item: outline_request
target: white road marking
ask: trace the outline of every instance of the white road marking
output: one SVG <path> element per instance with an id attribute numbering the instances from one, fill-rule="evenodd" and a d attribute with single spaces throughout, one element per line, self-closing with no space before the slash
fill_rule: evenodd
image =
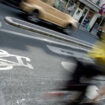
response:
<path id="1" fill-rule="evenodd" d="M 3 32 L 11 34 L 18 36 L 20 36 L 28 38 L 37 40 L 42 41 L 49 43 L 58 45 L 63 46 L 69 47 L 75 49 L 80 50 L 86 52 L 90 51 L 88 50 L 90 49 L 85 48 L 81 48 L 79 45 L 78 47 L 68 44 L 70 45 L 59 42 L 48 39 L 40 37 L 33 36 L 21 33 L 18 32 L 5 29 L 0 29 L 1 32 Z"/>
<path id="2" fill-rule="evenodd" d="M 86 63 L 86 61 L 93 62 L 93 61 L 85 52 L 81 52 L 76 49 L 75 51 L 64 49 L 62 48 L 49 45 L 47 45 L 48 49 L 54 53 L 61 55 L 72 57 L 80 59 L 85 61 Z"/>
<path id="3" fill-rule="evenodd" d="M 22 20 L 12 17 L 6 16 L 5 19 L 7 23 L 8 21 L 8 23 L 17 27 L 21 28 L 34 32 L 40 33 L 46 35 L 55 37 L 59 39 L 68 41 L 74 43 L 78 45 L 78 44 L 85 47 L 91 48 L 92 44 L 89 43 L 78 39 L 73 37 L 70 37 L 70 39 L 67 38 L 62 36 L 58 36 L 52 33 L 52 34 L 46 31 L 46 32 L 37 28 L 32 27 L 32 24 L 28 22 Z M 25 22 L 24 23 L 24 24 L 21 23 Z M 16 22 L 17 21 L 19 22 Z M 26 24 L 28 25 L 25 25 Z M 30 25 L 30 26 L 29 27 L 29 25 Z"/>
<path id="4" fill-rule="evenodd" d="M 64 69 L 68 71 L 71 71 L 72 73 L 73 68 L 77 65 L 75 63 L 66 61 L 62 61 L 61 64 Z"/>
<path id="5" fill-rule="evenodd" d="M 30 58 L 22 56 L 11 54 L 8 53 L 8 52 L 1 49 L 0 50 L 0 70 L 10 70 L 14 68 L 14 66 L 21 66 L 26 67 L 30 69 L 33 69 L 33 66 L 28 62 L 31 62 Z M 11 58 L 9 59 L 14 58 L 17 60 L 15 61 L 11 60 L 7 60 L 7 58 Z"/>

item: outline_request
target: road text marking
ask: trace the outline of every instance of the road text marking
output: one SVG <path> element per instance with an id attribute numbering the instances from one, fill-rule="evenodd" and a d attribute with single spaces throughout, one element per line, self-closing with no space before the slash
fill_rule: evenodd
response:
<path id="1" fill-rule="evenodd" d="M 0 50 L 0 70 L 10 70 L 14 68 L 14 66 L 21 66 L 26 67 L 30 69 L 33 69 L 33 67 L 29 62 L 31 61 L 30 58 L 22 56 L 10 54 L 6 51 L 1 49 Z M 9 59 L 9 60 L 8 61 L 8 59 Z"/>

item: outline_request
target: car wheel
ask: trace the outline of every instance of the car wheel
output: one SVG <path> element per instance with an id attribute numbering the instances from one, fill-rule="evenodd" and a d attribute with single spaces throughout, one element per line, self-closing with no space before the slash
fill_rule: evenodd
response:
<path id="1" fill-rule="evenodd" d="M 63 30 L 66 34 L 71 35 L 73 31 L 73 29 L 72 25 L 69 25 Z"/>
<path id="2" fill-rule="evenodd" d="M 32 14 L 28 16 L 28 20 L 35 22 L 38 22 L 39 21 L 38 16 L 39 15 L 38 12 L 32 12 L 34 13 L 30 13 Z"/>

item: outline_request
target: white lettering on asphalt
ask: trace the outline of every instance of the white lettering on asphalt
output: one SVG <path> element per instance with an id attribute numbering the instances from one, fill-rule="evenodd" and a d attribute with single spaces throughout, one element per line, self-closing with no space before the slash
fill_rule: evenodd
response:
<path id="1" fill-rule="evenodd" d="M 22 56 L 21 56 L 10 54 L 6 51 L 0 49 L 0 70 L 10 70 L 14 68 L 14 66 L 21 66 L 26 67 L 30 69 L 33 69 L 33 66 L 28 62 L 31 62 L 30 58 Z M 15 58 L 15 62 L 14 60 Z M 8 59 L 9 59 L 9 60 L 8 61 Z"/>

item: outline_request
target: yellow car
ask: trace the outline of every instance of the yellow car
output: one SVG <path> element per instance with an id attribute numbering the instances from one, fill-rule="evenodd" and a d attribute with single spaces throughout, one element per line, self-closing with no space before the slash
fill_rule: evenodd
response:
<path id="1" fill-rule="evenodd" d="M 59 10 L 53 6 L 53 4 L 46 2 L 50 0 L 22 0 L 22 2 L 20 4 L 20 8 L 25 12 L 29 14 L 28 17 L 30 20 L 38 22 L 36 21 L 39 21 L 39 19 L 49 22 L 61 27 L 65 33 L 70 34 L 73 30 L 73 29 L 77 28 L 77 26 L 78 22 L 71 16 Z"/>

